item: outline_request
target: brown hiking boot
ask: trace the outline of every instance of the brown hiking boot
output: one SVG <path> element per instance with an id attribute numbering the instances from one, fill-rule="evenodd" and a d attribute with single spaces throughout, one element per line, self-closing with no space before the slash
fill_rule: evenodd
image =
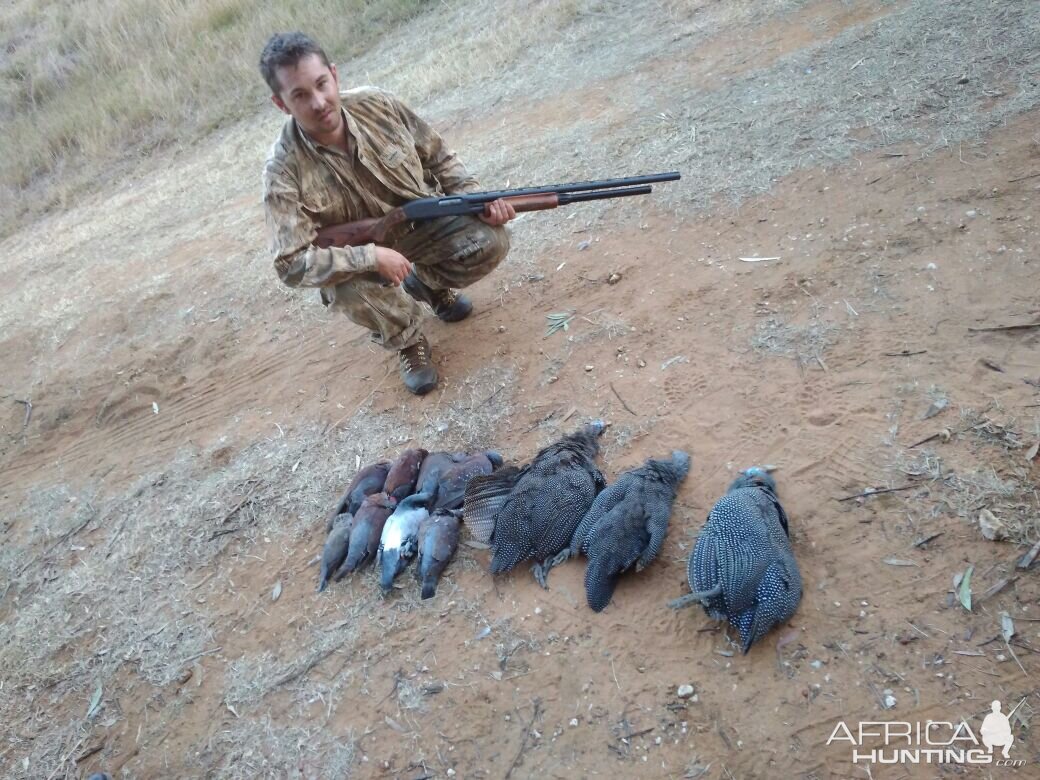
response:
<path id="1" fill-rule="evenodd" d="M 472 304 L 467 297 L 451 289 L 434 290 L 421 281 L 412 270 L 402 283 L 405 291 L 416 300 L 430 305 L 437 317 L 445 322 L 455 322 L 465 319 L 472 311 Z"/>
<path id="2" fill-rule="evenodd" d="M 419 341 L 415 344 L 399 351 L 399 369 L 402 380 L 409 391 L 417 395 L 425 395 L 436 387 L 438 380 L 437 371 L 431 360 L 431 352 L 429 344 L 425 336 L 421 336 Z"/>

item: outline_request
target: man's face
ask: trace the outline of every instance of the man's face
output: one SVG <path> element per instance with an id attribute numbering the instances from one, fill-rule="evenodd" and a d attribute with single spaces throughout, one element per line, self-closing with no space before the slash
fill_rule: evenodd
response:
<path id="1" fill-rule="evenodd" d="M 318 54 L 309 54 L 301 59 L 294 67 L 279 67 L 276 71 L 281 90 L 278 94 L 272 96 L 272 101 L 284 112 L 293 116 L 304 131 L 313 138 L 321 142 L 336 141 L 341 132 L 343 121 L 339 91 L 338 78 L 335 65 L 326 66 Z"/>

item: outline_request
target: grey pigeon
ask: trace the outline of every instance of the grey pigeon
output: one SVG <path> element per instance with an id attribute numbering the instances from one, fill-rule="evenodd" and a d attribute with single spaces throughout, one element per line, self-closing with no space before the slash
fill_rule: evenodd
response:
<path id="1" fill-rule="evenodd" d="M 545 577 L 552 564 L 550 559 L 569 545 L 576 527 L 606 483 L 594 461 L 599 451 L 599 438 L 606 426 L 604 422 L 597 420 L 583 428 L 542 449 L 528 466 L 522 468 L 508 467 L 490 475 L 471 479 L 466 491 L 464 518 L 478 526 L 493 526 L 490 538 L 493 553 L 491 568 L 492 574 L 508 571 L 525 559 L 535 558 L 533 570 L 536 580 L 546 588 Z"/>
<path id="2" fill-rule="evenodd" d="M 325 542 L 321 557 L 320 577 L 317 591 L 322 592 L 327 586 L 330 577 L 342 563 L 347 555 L 350 536 L 353 523 L 353 516 L 345 513 L 336 517 L 333 527 Z"/>
<path id="3" fill-rule="evenodd" d="M 436 509 L 432 515 L 422 521 L 419 531 L 416 576 L 422 583 L 421 598 L 425 600 L 435 596 L 438 581 L 443 571 L 454 555 L 458 546 L 460 529 L 460 510 Z"/>
<path id="4" fill-rule="evenodd" d="M 422 462 L 417 479 L 416 492 L 427 492 L 440 478 L 441 473 L 467 457 L 464 453 L 452 453 L 441 451 L 429 452 Z"/>
<path id="5" fill-rule="evenodd" d="M 360 469 L 328 515 L 326 522 L 326 533 L 331 532 L 334 521 L 341 514 L 346 513 L 352 515 L 356 513 L 365 497 L 370 494 L 382 491 L 391 466 L 390 461 L 382 460 Z"/>
<path id="6" fill-rule="evenodd" d="M 569 549 L 564 551 L 553 561 L 554 565 L 582 551 L 588 558 L 585 579 L 587 601 L 591 609 L 600 613 L 610 602 L 620 575 L 635 565 L 636 571 L 640 571 L 652 562 L 659 552 L 664 540 L 678 486 L 687 476 L 690 466 L 690 455 L 681 451 L 674 451 L 670 460 L 649 459 L 640 467 L 626 472 L 598 495 L 576 530 Z"/>
<path id="7" fill-rule="evenodd" d="M 386 521 L 381 536 L 378 555 L 381 571 L 381 588 L 385 593 L 391 589 L 393 581 L 417 553 L 419 528 L 423 520 L 429 516 L 429 506 L 435 497 L 435 493 L 420 493 L 409 496 L 400 502 L 395 510 Z"/>
<path id="8" fill-rule="evenodd" d="M 335 573 L 335 580 L 338 581 L 348 574 L 360 568 L 375 559 L 385 523 L 397 504 L 383 492 L 368 495 L 354 517 L 346 558 Z"/>
<path id="9" fill-rule="evenodd" d="M 718 501 L 710 512 L 689 560 L 688 583 L 693 592 L 670 603 L 673 609 L 700 602 L 710 617 L 717 620 L 726 619 L 739 630 L 744 654 L 774 626 L 787 621 L 797 609 L 802 593 L 801 576 L 789 541 L 787 516 L 777 497 L 775 481 L 765 470 L 755 467 L 744 471 L 731 485 L 727 494 Z"/>
<path id="10" fill-rule="evenodd" d="M 483 453 L 476 453 L 442 471 L 439 476 L 438 483 L 437 497 L 434 509 L 461 509 L 464 503 L 465 492 L 469 482 L 475 477 L 489 475 L 504 462 L 497 452 L 490 451 Z"/>

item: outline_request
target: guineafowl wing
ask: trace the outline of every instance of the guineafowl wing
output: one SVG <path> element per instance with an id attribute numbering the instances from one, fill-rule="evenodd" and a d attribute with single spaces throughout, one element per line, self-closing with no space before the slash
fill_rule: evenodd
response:
<path id="1" fill-rule="evenodd" d="M 580 522 L 571 540 L 570 551 L 571 556 L 575 556 L 579 551 L 587 552 L 589 543 L 599 523 L 609 511 L 619 504 L 624 498 L 632 483 L 632 479 L 630 473 L 624 473 L 616 481 L 597 495 L 591 506 Z"/>
<path id="2" fill-rule="evenodd" d="M 649 539 L 637 563 L 637 571 L 641 571 L 653 561 L 659 553 L 666 536 L 675 495 L 674 487 L 661 481 L 642 480 L 638 499 L 644 508 L 646 519 L 646 529 L 649 534 Z"/>
<path id="3" fill-rule="evenodd" d="M 468 482 L 464 498 L 464 522 L 468 525 L 475 540 L 486 544 L 490 541 L 496 524 L 496 518 L 508 500 L 513 490 L 528 471 L 526 467 L 509 466 L 489 475 L 475 477 Z"/>
<path id="4" fill-rule="evenodd" d="M 741 635 L 743 652 L 746 654 L 752 645 L 764 636 L 776 625 L 787 620 L 794 612 L 797 607 L 801 595 L 800 576 L 792 578 L 791 573 L 782 560 L 777 560 L 768 566 L 758 584 L 756 591 L 754 603 L 736 615 L 733 621 Z"/>
<path id="5" fill-rule="evenodd" d="M 536 560 L 542 561 L 554 556 L 569 545 L 577 526 L 591 506 L 596 495 L 596 487 L 591 474 L 582 469 L 566 469 L 543 480 L 541 490 L 535 495 L 532 503 L 533 511 L 529 514 L 532 531 L 533 552 Z"/>

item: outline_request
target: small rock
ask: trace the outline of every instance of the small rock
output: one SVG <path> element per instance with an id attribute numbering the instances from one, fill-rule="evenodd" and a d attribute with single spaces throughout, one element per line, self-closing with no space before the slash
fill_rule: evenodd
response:
<path id="1" fill-rule="evenodd" d="M 534 610 L 534 614 L 537 615 L 541 615 L 542 611 L 542 607 L 536 607 Z"/>
<path id="2" fill-rule="evenodd" d="M 819 660 L 813 660 L 810 664 L 814 669 L 818 669 L 822 668 L 823 664 L 823 662 Z"/>
<path id="3" fill-rule="evenodd" d="M 931 262 L 927 264 L 926 269 L 932 271 L 937 270 L 937 265 L 933 262 Z"/>
<path id="4" fill-rule="evenodd" d="M 577 246 L 578 250 L 581 251 L 586 250 L 592 243 L 588 240 L 582 240 Z"/>
<path id="5" fill-rule="evenodd" d="M 640 368 L 645 368 L 647 364 L 646 363 L 643 359 L 638 359 L 637 362 L 637 366 Z"/>
<path id="6" fill-rule="evenodd" d="M 612 285 L 616 284 L 622 280 L 622 274 L 618 272 L 614 272 L 609 275 L 607 282 L 608 284 Z"/>
<path id="7" fill-rule="evenodd" d="M 507 331 L 504 325 L 500 325 L 496 328 L 499 333 L 503 333 Z"/>
<path id="8" fill-rule="evenodd" d="M 579 724 L 579 720 L 576 718 L 572 718 L 568 724 L 572 727 L 577 727 Z"/>
<path id="9" fill-rule="evenodd" d="M 884 696 L 884 702 L 886 709 L 890 709 L 895 707 L 897 702 L 896 698 L 892 694 L 888 694 Z"/>
<path id="10" fill-rule="evenodd" d="M 450 777 L 454 777 L 456 775 L 456 771 L 452 768 L 448 768 L 446 771 L 446 775 Z"/>
<path id="11" fill-rule="evenodd" d="M 554 383 L 558 381 L 559 377 L 555 375 L 553 375 L 548 378 L 547 382 L 550 384 Z"/>
<path id="12" fill-rule="evenodd" d="M 678 687 L 677 692 L 678 697 L 683 699 L 691 697 L 694 693 L 694 689 L 692 685 L 688 684 L 683 684 Z"/>
<path id="13" fill-rule="evenodd" d="M 586 372 L 590 372 L 594 370 L 594 366 L 590 364 L 586 365 L 585 365 L 584 369 Z"/>
<path id="14" fill-rule="evenodd" d="M 977 216 L 977 211 L 975 210 L 969 210 L 965 212 L 965 215 L 970 218 Z"/>

